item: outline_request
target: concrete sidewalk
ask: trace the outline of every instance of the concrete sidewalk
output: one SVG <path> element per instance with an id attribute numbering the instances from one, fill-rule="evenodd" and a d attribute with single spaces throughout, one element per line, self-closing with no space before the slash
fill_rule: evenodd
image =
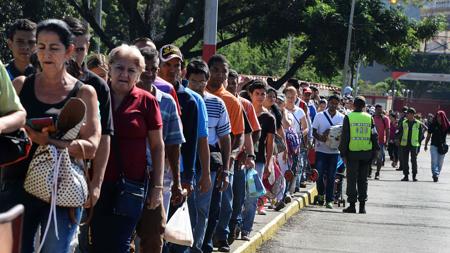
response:
<path id="1" fill-rule="evenodd" d="M 267 208 L 267 215 L 256 215 L 250 241 L 235 240 L 235 241 L 231 246 L 231 252 L 237 253 L 256 252 L 256 249 L 264 242 L 268 240 L 276 233 L 279 228 L 285 224 L 288 219 L 305 207 L 313 203 L 314 198 L 317 194 L 315 183 L 308 183 L 307 188 L 301 190 L 301 192 L 294 194 L 292 203 L 287 204 L 285 208 L 278 212 Z"/>

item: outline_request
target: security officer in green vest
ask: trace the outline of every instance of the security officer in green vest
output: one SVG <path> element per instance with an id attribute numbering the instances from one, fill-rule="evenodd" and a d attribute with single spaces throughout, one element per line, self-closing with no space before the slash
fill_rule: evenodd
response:
<path id="1" fill-rule="evenodd" d="M 340 153 L 347 167 L 347 192 L 349 207 L 343 210 L 344 213 L 356 213 L 355 203 L 359 200 L 359 213 L 366 213 L 365 204 L 367 200 L 368 177 L 368 172 L 371 160 L 376 157 L 376 152 L 379 148 L 377 138 L 376 129 L 371 115 L 363 111 L 366 104 L 364 96 L 359 96 L 354 99 L 354 111 L 347 115 L 344 119 L 340 145 L 339 147 Z"/>
<path id="2" fill-rule="evenodd" d="M 417 181 L 416 174 L 417 176 L 417 156 L 420 144 L 423 138 L 423 134 L 422 126 L 421 122 L 415 119 L 416 112 L 414 108 L 409 108 L 407 111 L 406 118 L 399 125 L 398 136 L 400 141 L 400 145 L 402 154 L 401 156 L 403 167 L 403 171 L 404 177 L 400 181 L 409 181 L 409 162 L 408 164 L 409 155 L 411 155 L 412 175 L 413 181 Z"/>

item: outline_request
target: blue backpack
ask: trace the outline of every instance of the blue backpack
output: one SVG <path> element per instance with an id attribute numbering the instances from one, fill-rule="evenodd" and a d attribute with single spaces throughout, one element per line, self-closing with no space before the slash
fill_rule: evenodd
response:
<path id="1" fill-rule="evenodd" d="M 301 140 L 295 130 L 291 127 L 285 129 L 286 140 L 288 152 L 289 156 L 290 155 L 298 154 L 300 149 L 301 141 Z"/>

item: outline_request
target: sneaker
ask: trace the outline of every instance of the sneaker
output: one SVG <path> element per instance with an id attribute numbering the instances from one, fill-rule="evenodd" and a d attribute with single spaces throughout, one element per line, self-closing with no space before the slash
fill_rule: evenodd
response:
<path id="1" fill-rule="evenodd" d="M 318 195 L 317 200 L 317 205 L 322 206 L 324 205 L 324 198 L 325 200 L 324 195 Z"/>
<path id="2" fill-rule="evenodd" d="M 399 168 L 396 169 L 396 171 L 403 171 L 403 169 L 399 167 Z"/>
<path id="3" fill-rule="evenodd" d="M 274 209 L 275 211 L 279 211 L 285 207 L 286 206 L 284 202 L 283 201 L 279 201 Z"/>
<path id="4" fill-rule="evenodd" d="M 241 231 L 240 232 L 240 228 L 241 227 L 237 226 L 233 229 L 235 230 L 231 233 L 230 233 L 227 242 L 228 240 L 228 245 L 234 244 L 233 243 L 237 238 L 239 238 Z"/>
<path id="5" fill-rule="evenodd" d="M 415 177 L 413 177 L 413 182 L 417 182 L 419 180 Z"/>
<path id="6" fill-rule="evenodd" d="M 372 174 L 368 174 L 367 178 L 368 176 L 368 178 L 372 178 Z"/>
<path id="7" fill-rule="evenodd" d="M 333 209 L 333 202 L 331 201 L 332 202 L 327 202 L 326 204 L 326 208 L 329 209 Z"/>
<path id="8" fill-rule="evenodd" d="M 379 173 L 376 173 L 375 176 L 374 180 L 375 178 L 375 180 L 379 180 Z"/>
<path id="9" fill-rule="evenodd" d="M 284 202 L 287 204 L 291 202 L 292 201 L 292 197 L 289 195 L 288 195 L 284 198 Z"/>
<path id="10" fill-rule="evenodd" d="M 404 176 L 401 180 L 402 181 L 409 181 L 409 180 L 408 176 Z"/>
<path id="11" fill-rule="evenodd" d="M 248 233 L 244 232 L 241 232 L 241 240 L 248 241 L 250 241 L 250 237 Z"/>
<path id="12" fill-rule="evenodd" d="M 258 215 L 267 215 L 267 211 L 266 213 L 265 208 L 264 206 L 259 206 L 257 211 Z"/>
<path id="13" fill-rule="evenodd" d="M 433 176 L 433 182 L 438 182 L 438 176 Z"/>
<path id="14" fill-rule="evenodd" d="M 230 252 L 230 246 L 229 246 L 227 241 L 223 240 L 225 241 L 219 241 L 218 250 L 220 252 Z"/>

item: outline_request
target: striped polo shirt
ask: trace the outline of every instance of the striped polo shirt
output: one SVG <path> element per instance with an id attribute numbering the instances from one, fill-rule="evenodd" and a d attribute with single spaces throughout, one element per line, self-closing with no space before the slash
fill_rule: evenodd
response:
<path id="1" fill-rule="evenodd" d="M 205 91 L 203 98 L 205 102 L 208 116 L 208 144 L 214 145 L 218 142 L 220 138 L 227 135 L 231 133 L 230 124 L 228 114 L 224 101 L 220 98 Z"/>

